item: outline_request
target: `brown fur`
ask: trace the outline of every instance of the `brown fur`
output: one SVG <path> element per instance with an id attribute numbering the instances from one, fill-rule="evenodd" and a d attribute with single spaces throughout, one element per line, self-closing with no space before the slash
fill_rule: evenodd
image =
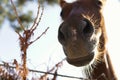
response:
<path id="1" fill-rule="evenodd" d="M 106 48 L 107 38 L 105 27 L 104 20 L 102 13 L 102 8 L 105 1 L 106 0 L 79 0 L 75 2 L 71 3 L 67 3 L 63 0 L 60 0 L 60 5 L 62 9 L 61 16 L 64 22 L 60 25 L 58 36 L 58 38 L 63 47 L 65 53 L 67 57 L 67 61 L 71 64 L 77 66 L 86 66 L 85 70 L 84 71 L 87 78 L 91 80 L 93 79 L 98 80 L 117 80 L 117 79 L 114 73 L 112 65 L 110 59 L 109 55 Z M 93 50 L 95 54 L 94 58 L 92 57 L 91 56 Z M 85 30 L 86 26 L 88 29 Z M 87 56 L 89 57 L 84 57 Z M 86 35 L 87 33 L 87 37 Z M 91 60 L 92 59 L 94 60 Z"/>

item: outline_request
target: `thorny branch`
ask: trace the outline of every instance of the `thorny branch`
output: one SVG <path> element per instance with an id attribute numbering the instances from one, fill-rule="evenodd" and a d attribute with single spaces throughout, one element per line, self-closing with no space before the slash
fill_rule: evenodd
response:
<path id="1" fill-rule="evenodd" d="M 49 28 L 49 27 L 39 36 L 35 39 L 36 40 L 30 41 L 30 40 L 34 32 L 35 29 L 36 31 L 36 27 L 37 28 L 39 24 L 43 14 L 43 10 L 44 10 L 42 6 L 42 11 L 40 15 L 40 3 L 38 0 L 38 8 L 37 15 L 31 28 L 29 29 L 25 29 L 21 22 L 21 20 L 20 20 L 15 6 L 12 0 L 11 1 L 11 3 L 15 12 L 16 18 L 17 16 L 17 21 L 19 22 L 20 26 L 24 31 L 22 34 L 22 35 L 18 32 L 16 30 L 16 32 L 19 36 L 20 44 L 21 52 L 22 52 L 21 56 L 22 62 L 23 72 L 22 70 L 23 76 L 22 74 L 23 80 L 26 80 L 26 77 L 28 73 L 27 64 L 26 66 L 27 61 L 26 63 L 27 57 L 27 50 L 30 45 L 31 44 L 35 42 L 36 41 L 41 38 L 41 35 L 42 37 L 44 33 L 45 34 Z"/>

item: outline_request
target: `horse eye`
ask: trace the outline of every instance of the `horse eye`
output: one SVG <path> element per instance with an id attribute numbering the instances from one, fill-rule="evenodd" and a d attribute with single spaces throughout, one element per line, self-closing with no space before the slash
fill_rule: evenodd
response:
<path id="1" fill-rule="evenodd" d="M 69 4 L 67 5 L 63 8 L 62 9 L 60 16 L 64 19 L 68 16 L 72 9 L 72 5 Z"/>

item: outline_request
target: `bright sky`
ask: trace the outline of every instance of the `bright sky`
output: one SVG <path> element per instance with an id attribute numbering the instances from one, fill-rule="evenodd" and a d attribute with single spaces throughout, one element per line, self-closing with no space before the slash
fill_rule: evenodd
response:
<path id="1" fill-rule="evenodd" d="M 50 28 L 47 32 L 45 36 L 44 34 L 39 40 L 29 47 L 28 52 L 28 64 L 29 68 L 36 69 L 44 71 L 46 71 L 48 65 L 51 69 L 51 65 L 52 66 L 63 59 L 65 57 L 63 52 L 62 48 L 57 39 L 58 28 L 61 22 L 60 15 L 59 17 L 60 11 L 60 7 L 57 5 L 53 5 L 55 6 L 46 6 L 44 12 L 44 14 L 41 21 L 39 26 L 35 33 L 35 34 L 34 38 L 41 34 L 47 27 L 51 27 Z M 111 55 L 114 66 L 117 74 L 120 74 L 120 63 L 117 63 L 120 61 L 119 54 L 120 36 L 119 38 L 120 30 L 119 24 L 120 26 L 119 18 L 120 20 L 120 3 L 117 2 L 117 0 L 107 0 L 106 7 L 105 5 L 105 10 L 104 15 L 105 13 L 106 26 L 108 34 L 109 43 L 108 44 L 109 51 Z M 9 26 L 9 22 L 7 21 L 6 20 L 3 26 L 1 30 L 0 28 L 0 61 L 2 60 L 4 61 L 11 62 L 14 60 L 12 59 L 17 59 L 20 63 L 20 52 L 18 42 L 19 44 L 18 36 Z M 64 75 L 65 74 L 78 77 L 82 76 L 80 71 L 81 69 L 82 68 L 75 67 L 71 65 L 70 65 L 66 62 L 64 62 L 62 67 L 59 69 L 59 73 Z M 38 6 L 36 4 L 31 4 L 27 6 L 31 9 L 35 10 L 35 15 L 37 10 L 34 9 Z M 60 78 L 60 80 L 61 80 L 64 78 Z M 63 79 L 65 80 L 67 80 L 67 79 Z M 30 6 L 32 5 L 32 7 Z M 73 80 L 72 78 L 71 80 Z"/>
<path id="2" fill-rule="evenodd" d="M 119 61 L 120 61 L 119 55 L 120 51 L 119 52 L 120 48 L 119 46 L 120 44 L 120 35 L 119 37 L 120 31 L 119 32 L 120 28 L 119 25 L 120 27 L 120 21 L 119 23 L 120 19 L 119 21 L 120 17 L 120 3 L 117 2 L 117 0 L 116 1 L 112 0 L 108 0 L 108 2 L 106 6 L 104 14 L 105 14 L 106 28 L 108 35 L 108 49 L 110 50 L 108 50 L 110 54 L 114 67 L 115 71 L 119 78 L 118 80 L 120 80 L 120 65 Z"/>

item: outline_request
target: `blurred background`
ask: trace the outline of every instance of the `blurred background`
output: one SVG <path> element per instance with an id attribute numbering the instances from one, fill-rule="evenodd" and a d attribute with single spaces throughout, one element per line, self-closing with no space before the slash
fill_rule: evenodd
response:
<path id="1" fill-rule="evenodd" d="M 63 52 L 62 47 L 59 43 L 57 39 L 58 31 L 59 26 L 62 21 L 60 17 L 60 13 L 61 9 L 59 5 L 58 0 L 40 0 L 41 2 L 41 7 L 44 6 L 44 10 L 42 18 L 39 25 L 35 31 L 33 36 L 32 38 L 33 40 L 43 32 L 48 27 L 49 27 L 48 31 L 37 41 L 30 46 L 27 51 L 27 66 L 30 70 L 31 69 L 42 71 L 48 71 L 52 68 L 59 62 L 65 58 L 65 56 Z M 16 17 L 14 11 L 10 2 L 10 0 L 0 0 L 0 64 L 3 64 L 3 62 L 12 63 L 14 60 L 15 58 L 20 64 L 21 62 L 21 53 L 19 43 L 19 37 L 16 33 L 15 30 L 22 32 L 22 29 L 21 29 L 19 24 L 16 19 Z M 120 51 L 119 52 L 120 39 L 120 35 L 119 37 L 120 31 L 120 26 L 119 22 L 120 16 L 120 0 L 107 0 L 107 2 L 104 10 L 104 14 L 107 32 L 108 34 L 108 47 L 116 73 L 120 78 L 120 65 L 119 61 L 120 61 L 119 55 Z M 32 25 L 37 13 L 38 5 L 38 1 L 36 0 L 13 0 L 14 3 L 17 9 L 17 11 L 22 22 L 24 26 L 24 27 L 28 28 Z M 70 65 L 65 61 L 64 60 L 61 66 L 60 66 L 58 70 L 58 74 L 67 75 L 77 77 L 83 77 L 81 70 L 83 68 L 77 67 L 73 67 L 75 66 Z M 40 77 L 43 73 L 41 74 L 32 74 L 28 75 L 28 79 L 30 79 L 34 76 L 36 77 Z M 72 78 L 62 77 L 57 77 L 57 80 L 73 80 Z M 65 0 L 69 2 L 75 1 L 73 0 Z M 42 8 L 40 8 L 40 12 L 42 12 Z M 50 76 L 49 76 L 50 78 L 52 77 Z"/>

